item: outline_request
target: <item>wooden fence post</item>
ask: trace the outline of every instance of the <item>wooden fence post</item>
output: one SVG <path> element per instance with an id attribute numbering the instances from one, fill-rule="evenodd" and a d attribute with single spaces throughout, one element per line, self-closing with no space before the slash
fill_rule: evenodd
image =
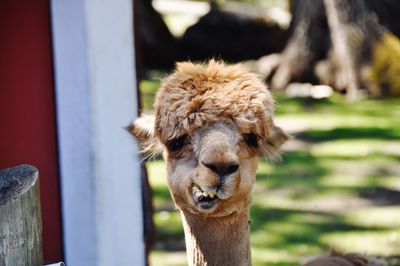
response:
<path id="1" fill-rule="evenodd" d="M 35 167 L 28 165 L 21 165 L 11 168 L 0 170 L 0 266 L 16 266 L 20 265 L 35 266 L 43 266 L 42 247 L 42 230 L 40 200 L 38 171 Z"/>

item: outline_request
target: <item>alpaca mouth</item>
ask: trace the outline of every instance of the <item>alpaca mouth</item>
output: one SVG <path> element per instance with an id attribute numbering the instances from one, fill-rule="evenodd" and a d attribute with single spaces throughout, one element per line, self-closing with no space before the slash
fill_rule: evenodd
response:
<path id="1" fill-rule="evenodd" d="M 200 207 L 202 209 L 207 210 L 213 208 L 220 200 L 220 199 L 217 195 L 216 191 L 206 192 L 202 191 L 199 187 L 193 185 L 192 190 L 193 200 L 196 206 Z"/>

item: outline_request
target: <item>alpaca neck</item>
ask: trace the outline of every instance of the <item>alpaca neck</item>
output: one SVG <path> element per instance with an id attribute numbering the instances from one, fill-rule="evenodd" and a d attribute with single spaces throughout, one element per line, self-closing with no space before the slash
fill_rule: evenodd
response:
<path id="1" fill-rule="evenodd" d="M 189 265 L 194 265 L 198 266 L 203 265 L 239 265 L 244 266 L 251 265 L 251 260 L 249 234 L 249 218 L 248 209 L 241 212 L 232 214 L 226 217 L 208 218 L 182 211 L 182 217 L 185 234 L 185 240 Z"/>

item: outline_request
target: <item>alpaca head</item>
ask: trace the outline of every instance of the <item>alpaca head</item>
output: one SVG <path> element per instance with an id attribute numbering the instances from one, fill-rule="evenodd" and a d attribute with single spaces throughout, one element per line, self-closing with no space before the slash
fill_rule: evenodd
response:
<path id="1" fill-rule="evenodd" d="M 128 129 L 141 141 L 144 151 L 163 152 L 167 167 L 168 184 L 175 203 L 181 210 L 205 216 L 221 217 L 246 209 L 250 203 L 259 155 L 274 158 L 279 157 L 279 148 L 286 141 L 287 137 L 282 130 L 274 125 L 273 118 L 274 101 L 266 87 L 255 74 L 249 73 L 240 65 L 228 66 L 212 60 L 206 65 L 187 63 L 178 63 L 176 71 L 164 80 L 157 94 L 155 104 L 155 116 L 141 116 Z"/>

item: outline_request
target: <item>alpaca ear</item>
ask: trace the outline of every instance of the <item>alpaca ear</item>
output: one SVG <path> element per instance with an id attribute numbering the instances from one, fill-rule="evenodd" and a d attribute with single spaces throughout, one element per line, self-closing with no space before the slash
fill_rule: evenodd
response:
<path id="1" fill-rule="evenodd" d="M 278 149 L 289 139 L 289 137 L 281 128 L 274 125 L 271 130 L 270 132 L 270 136 L 268 141 L 270 144 Z"/>
<path id="2" fill-rule="evenodd" d="M 143 152 L 150 152 L 156 154 L 162 152 L 162 144 L 154 134 L 155 120 L 154 115 L 143 114 L 129 125 L 127 129 L 140 143 Z"/>
<path id="3" fill-rule="evenodd" d="M 266 156 L 271 159 L 274 160 L 278 160 L 280 159 L 281 147 L 289 138 L 289 137 L 281 128 L 276 126 L 272 124 L 272 126 L 269 130 L 269 136 L 264 139 L 263 141 L 263 145 L 261 146 L 260 153 L 261 156 Z"/>

